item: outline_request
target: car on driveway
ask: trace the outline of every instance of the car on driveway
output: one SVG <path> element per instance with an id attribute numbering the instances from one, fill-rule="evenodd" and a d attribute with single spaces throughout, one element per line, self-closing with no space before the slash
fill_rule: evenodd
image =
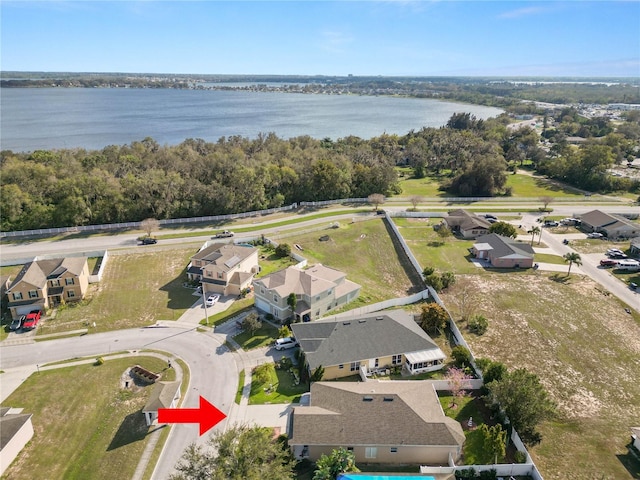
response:
<path id="1" fill-rule="evenodd" d="M 558 227 L 559 225 L 560 224 L 556 221 L 548 220 L 544 222 L 544 226 L 547 227 Z"/>
<path id="2" fill-rule="evenodd" d="M 215 305 L 216 302 L 220 299 L 220 295 L 216 294 L 215 295 L 211 295 L 208 297 L 207 298 L 205 304 L 207 307 L 211 307 Z"/>
<path id="3" fill-rule="evenodd" d="M 22 328 L 24 322 L 26 318 L 24 315 L 22 315 L 11 322 L 9 329 L 12 331 L 16 331 Z"/>
<path id="4" fill-rule="evenodd" d="M 39 310 L 32 310 L 26 317 L 23 325 L 23 329 L 28 330 L 34 329 L 37 325 L 41 318 L 42 312 Z"/>
<path id="5" fill-rule="evenodd" d="M 293 348 L 298 346 L 298 342 L 292 337 L 284 337 L 286 338 L 281 338 L 276 340 L 274 345 L 276 350 L 280 351 L 286 349 Z"/>

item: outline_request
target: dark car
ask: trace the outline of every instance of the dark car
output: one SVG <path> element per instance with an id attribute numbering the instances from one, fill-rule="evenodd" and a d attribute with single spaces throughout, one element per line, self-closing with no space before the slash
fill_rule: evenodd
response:
<path id="1" fill-rule="evenodd" d="M 23 315 L 15 319 L 11 322 L 10 327 L 9 327 L 11 331 L 16 331 L 22 328 L 24 322 L 26 317 Z"/>
<path id="2" fill-rule="evenodd" d="M 23 328 L 29 330 L 34 329 L 37 325 L 41 317 L 42 313 L 40 310 L 33 310 L 27 315 L 23 324 Z"/>
<path id="3" fill-rule="evenodd" d="M 157 239 L 156 239 L 152 237 L 146 237 L 142 239 L 141 242 L 142 245 L 157 244 Z"/>

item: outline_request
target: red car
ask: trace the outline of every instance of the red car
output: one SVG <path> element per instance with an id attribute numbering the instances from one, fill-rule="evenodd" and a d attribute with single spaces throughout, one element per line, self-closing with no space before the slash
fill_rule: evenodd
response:
<path id="1" fill-rule="evenodd" d="M 23 324 L 23 329 L 27 330 L 34 329 L 37 325 L 41 317 L 42 312 L 39 310 L 33 310 L 27 315 L 25 320 Z"/>

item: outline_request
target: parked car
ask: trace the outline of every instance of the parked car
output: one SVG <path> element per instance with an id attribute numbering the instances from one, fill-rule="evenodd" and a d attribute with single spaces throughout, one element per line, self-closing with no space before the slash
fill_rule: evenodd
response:
<path id="1" fill-rule="evenodd" d="M 628 257 L 626 254 L 622 253 L 612 253 L 608 256 L 612 259 L 627 259 Z"/>
<path id="2" fill-rule="evenodd" d="M 39 310 L 32 310 L 26 317 L 23 324 L 23 329 L 31 330 L 35 328 L 41 318 L 42 312 Z"/>
<path id="3" fill-rule="evenodd" d="M 298 343 L 294 338 L 290 337 L 284 337 L 286 338 L 281 338 L 276 340 L 275 345 L 275 349 L 279 351 L 286 349 L 293 348 L 298 346 Z"/>
<path id="4" fill-rule="evenodd" d="M 600 261 L 600 265 L 605 268 L 612 267 L 616 266 L 618 263 L 617 261 L 608 259 L 604 259 Z"/>
<path id="5" fill-rule="evenodd" d="M 26 318 L 24 315 L 22 315 L 11 322 L 9 329 L 12 331 L 16 331 L 22 328 L 24 322 Z"/>
<path id="6" fill-rule="evenodd" d="M 600 233 L 596 232 L 592 232 L 587 235 L 587 238 L 596 238 L 601 239 L 599 238 L 604 238 L 604 235 Z"/>
<path id="7" fill-rule="evenodd" d="M 220 299 L 220 295 L 216 294 L 215 295 L 211 295 L 208 297 L 207 298 L 205 303 L 207 307 L 211 307 Z"/>
<path id="8" fill-rule="evenodd" d="M 492 219 L 496 221 L 498 220 L 497 217 L 491 214 L 485 214 L 484 217 L 489 220 L 490 219 Z"/>
<path id="9" fill-rule="evenodd" d="M 564 240 L 563 238 L 563 244 L 568 245 L 569 245 L 569 240 L 565 238 Z"/>
<path id="10" fill-rule="evenodd" d="M 549 227 L 558 227 L 559 225 L 558 221 L 548 220 L 544 222 L 544 226 Z"/>
<path id="11" fill-rule="evenodd" d="M 213 239 L 224 238 L 229 238 L 234 236 L 234 232 L 227 230 L 225 230 L 217 234 L 212 237 Z"/>
<path id="12" fill-rule="evenodd" d="M 606 253 L 607 255 L 616 254 L 623 254 L 623 251 L 619 250 L 621 249 L 613 248 L 609 248 L 611 249 L 607 249 Z"/>
<path id="13" fill-rule="evenodd" d="M 144 245 L 157 244 L 157 239 L 156 239 L 152 237 L 146 237 L 141 240 L 141 244 Z"/>
<path id="14" fill-rule="evenodd" d="M 631 281 L 629 285 L 632 290 L 636 290 L 638 289 L 638 285 L 636 283 L 632 282 Z"/>

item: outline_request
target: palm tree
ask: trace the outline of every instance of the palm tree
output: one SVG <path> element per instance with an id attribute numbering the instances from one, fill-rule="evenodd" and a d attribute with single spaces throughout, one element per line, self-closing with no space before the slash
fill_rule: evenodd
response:
<path id="1" fill-rule="evenodd" d="M 541 230 L 539 226 L 534 226 L 527 232 L 529 233 L 533 234 L 532 235 L 531 245 L 533 245 L 534 239 L 536 235 L 540 235 L 541 238 Z M 540 244 L 540 240 L 539 238 L 539 242 Z"/>
<path id="2" fill-rule="evenodd" d="M 563 259 L 567 262 L 569 263 L 568 276 L 570 275 L 571 266 L 575 263 L 575 264 L 579 266 L 582 265 L 582 261 L 580 256 L 578 253 L 574 252 L 570 252 L 563 255 Z"/>

